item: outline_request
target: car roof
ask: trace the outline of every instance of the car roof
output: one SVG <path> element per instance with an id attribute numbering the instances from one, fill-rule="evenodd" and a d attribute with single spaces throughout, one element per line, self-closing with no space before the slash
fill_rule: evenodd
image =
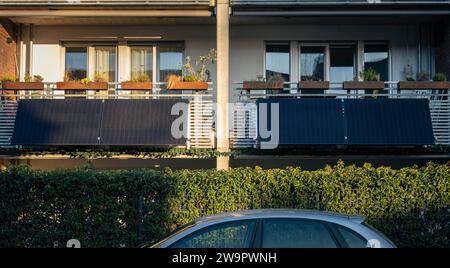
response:
<path id="1" fill-rule="evenodd" d="M 316 219 L 319 218 L 325 221 L 348 220 L 358 223 L 364 222 L 365 218 L 364 216 L 335 213 L 324 211 L 317 210 L 295 209 L 258 209 L 256 210 L 244 210 L 238 211 L 228 212 L 206 216 L 200 218 L 194 221 L 198 224 L 205 223 L 211 221 L 219 221 L 225 219 L 238 219 L 261 218 L 287 217 L 292 218 L 312 218 Z"/>

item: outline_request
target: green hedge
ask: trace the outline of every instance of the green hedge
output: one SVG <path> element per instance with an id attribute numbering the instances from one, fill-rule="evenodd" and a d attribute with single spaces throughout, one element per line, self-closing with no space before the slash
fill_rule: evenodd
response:
<path id="1" fill-rule="evenodd" d="M 396 170 L 386 167 L 375 168 L 367 164 L 362 167 L 338 165 L 315 171 L 304 171 L 299 168 L 275 169 L 270 170 L 243 168 L 226 171 L 204 170 L 189 170 L 157 172 L 149 170 L 115 171 L 97 171 L 90 169 L 47 171 L 34 171 L 24 166 L 14 167 L 0 173 L 0 247 L 64 247 L 68 239 L 79 238 L 83 247 L 134 247 L 143 242 L 163 237 L 174 228 L 207 214 L 244 209 L 269 208 L 295 208 L 322 209 L 338 212 L 365 215 L 370 223 L 382 231 L 400 247 L 450 247 L 450 166 L 430 164 L 425 167 L 413 167 Z"/>

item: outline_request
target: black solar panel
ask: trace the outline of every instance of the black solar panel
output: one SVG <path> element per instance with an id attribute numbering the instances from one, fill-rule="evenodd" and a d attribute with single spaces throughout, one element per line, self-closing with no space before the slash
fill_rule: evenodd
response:
<path id="1" fill-rule="evenodd" d="M 180 102 L 187 103 L 187 100 L 165 99 L 159 99 L 155 100 L 106 100 L 105 103 L 103 118 L 101 129 L 101 137 L 100 144 L 107 145 L 186 145 L 186 138 L 175 139 L 171 133 L 171 127 L 173 122 L 178 116 L 171 115 L 171 110 L 173 105 Z"/>
<path id="2" fill-rule="evenodd" d="M 271 100 L 262 100 L 258 101 L 258 108 L 263 104 L 279 104 L 279 145 L 310 144 L 344 144 L 344 125 L 343 121 L 341 100 L 333 99 L 275 99 Z M 267 139 L 260 138 L 261 141 L 267 141 Z"/>
<path id="3" fill-rule="evenodd" d="M 263 104 L 279 104 L 279 145 L 320 145 L 324 144 L 373 145 L 429 145 L 434 144 L 434 138 L 428 101 L 427 99 L 274 99 L 258 101 L 258 108 Z M 262 142 L 267 142 L 268 139 L 258 138 Z M 257 118 L 261 124 L 261 118 Z M 261 117 L 260 112 L 257 117 Z"/>
<path id="4" fill-rule="evenodd" d="M 12 140 L 12 145 L 96 145 L 98 136 L 102 102 L 99 100 L 78 100 L 72 99 L 70 100 L 20 100 L 18 103 L 18 108 Z"/>
<path id="5" fill-rule="evenodd" d="M 150 100 L 78 100 L 73 99 L 69 100 L 23 100 L 19 101 L 17 116 L 12 139 L 12 144 L 17 145 L 148 145 L 153 146 L 186 145 L 186 138 L 176 139 L 171 134 L 172 122 L 179 116 L 172 116 L 171 111 L 173 104 L 181 102 L 187 104 L 187 100 L 164 99 Z"/>
<path id="6" fill-rule="evenodd" d="M 356 99 L 348 99 L 344 101 L 347 125 L 348 139 L 348 144 L 354 144 L 363 145 L 367 144 L 372 145 L 423 145 L 434 144 L 434 137 L 432 127 L 428 101 L 427 99 L 369 99 L 362 100 Z"/>

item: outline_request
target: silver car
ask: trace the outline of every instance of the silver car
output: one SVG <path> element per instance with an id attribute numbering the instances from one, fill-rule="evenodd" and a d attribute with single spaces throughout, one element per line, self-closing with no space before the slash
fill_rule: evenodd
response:
<path id="1" fill-rule="evenodd" d="M 367 247 L 376 248 L 392 248 L 396 246 L 378 231 L 364 223 L 364 217 L 331 213 L 322 211 L 302 210 L 267 209 L 265 210 L 254 210 L 231 212 L 204 217 L 182 227 L 163 240 L 151 246 L 153 248 L 363 248 Z"/>

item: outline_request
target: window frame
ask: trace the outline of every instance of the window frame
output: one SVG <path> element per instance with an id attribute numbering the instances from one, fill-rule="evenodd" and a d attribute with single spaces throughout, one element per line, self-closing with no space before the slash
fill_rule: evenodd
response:
<path id="1" fill-rule="evenodd" d="M 170 244 L 167 248 L 177 248 L 172 246 L 174 246 L 174 245 L 185 241 L 186 240 L 196 236 L 199 234 L 206 233 L 212 230 L 217 229 L 218 226 L 223 227 L 234 226 L 239 224 L 240 223 L 248 222 L 250 227 L 250 233 L 246 239 L 247 240 L 248 239 L 249 241 L 245 241 L 246 244 L 248 244 L 248 248 L 253 248 L 254 243 L 257 229 L 258 227 L 258 220 L 256 219 L 236 219 L 238 220 L 234 220 L 225 222 L 221 222 L 207 226 L 205 227 L 192 232 L 186 235 Z"/>

